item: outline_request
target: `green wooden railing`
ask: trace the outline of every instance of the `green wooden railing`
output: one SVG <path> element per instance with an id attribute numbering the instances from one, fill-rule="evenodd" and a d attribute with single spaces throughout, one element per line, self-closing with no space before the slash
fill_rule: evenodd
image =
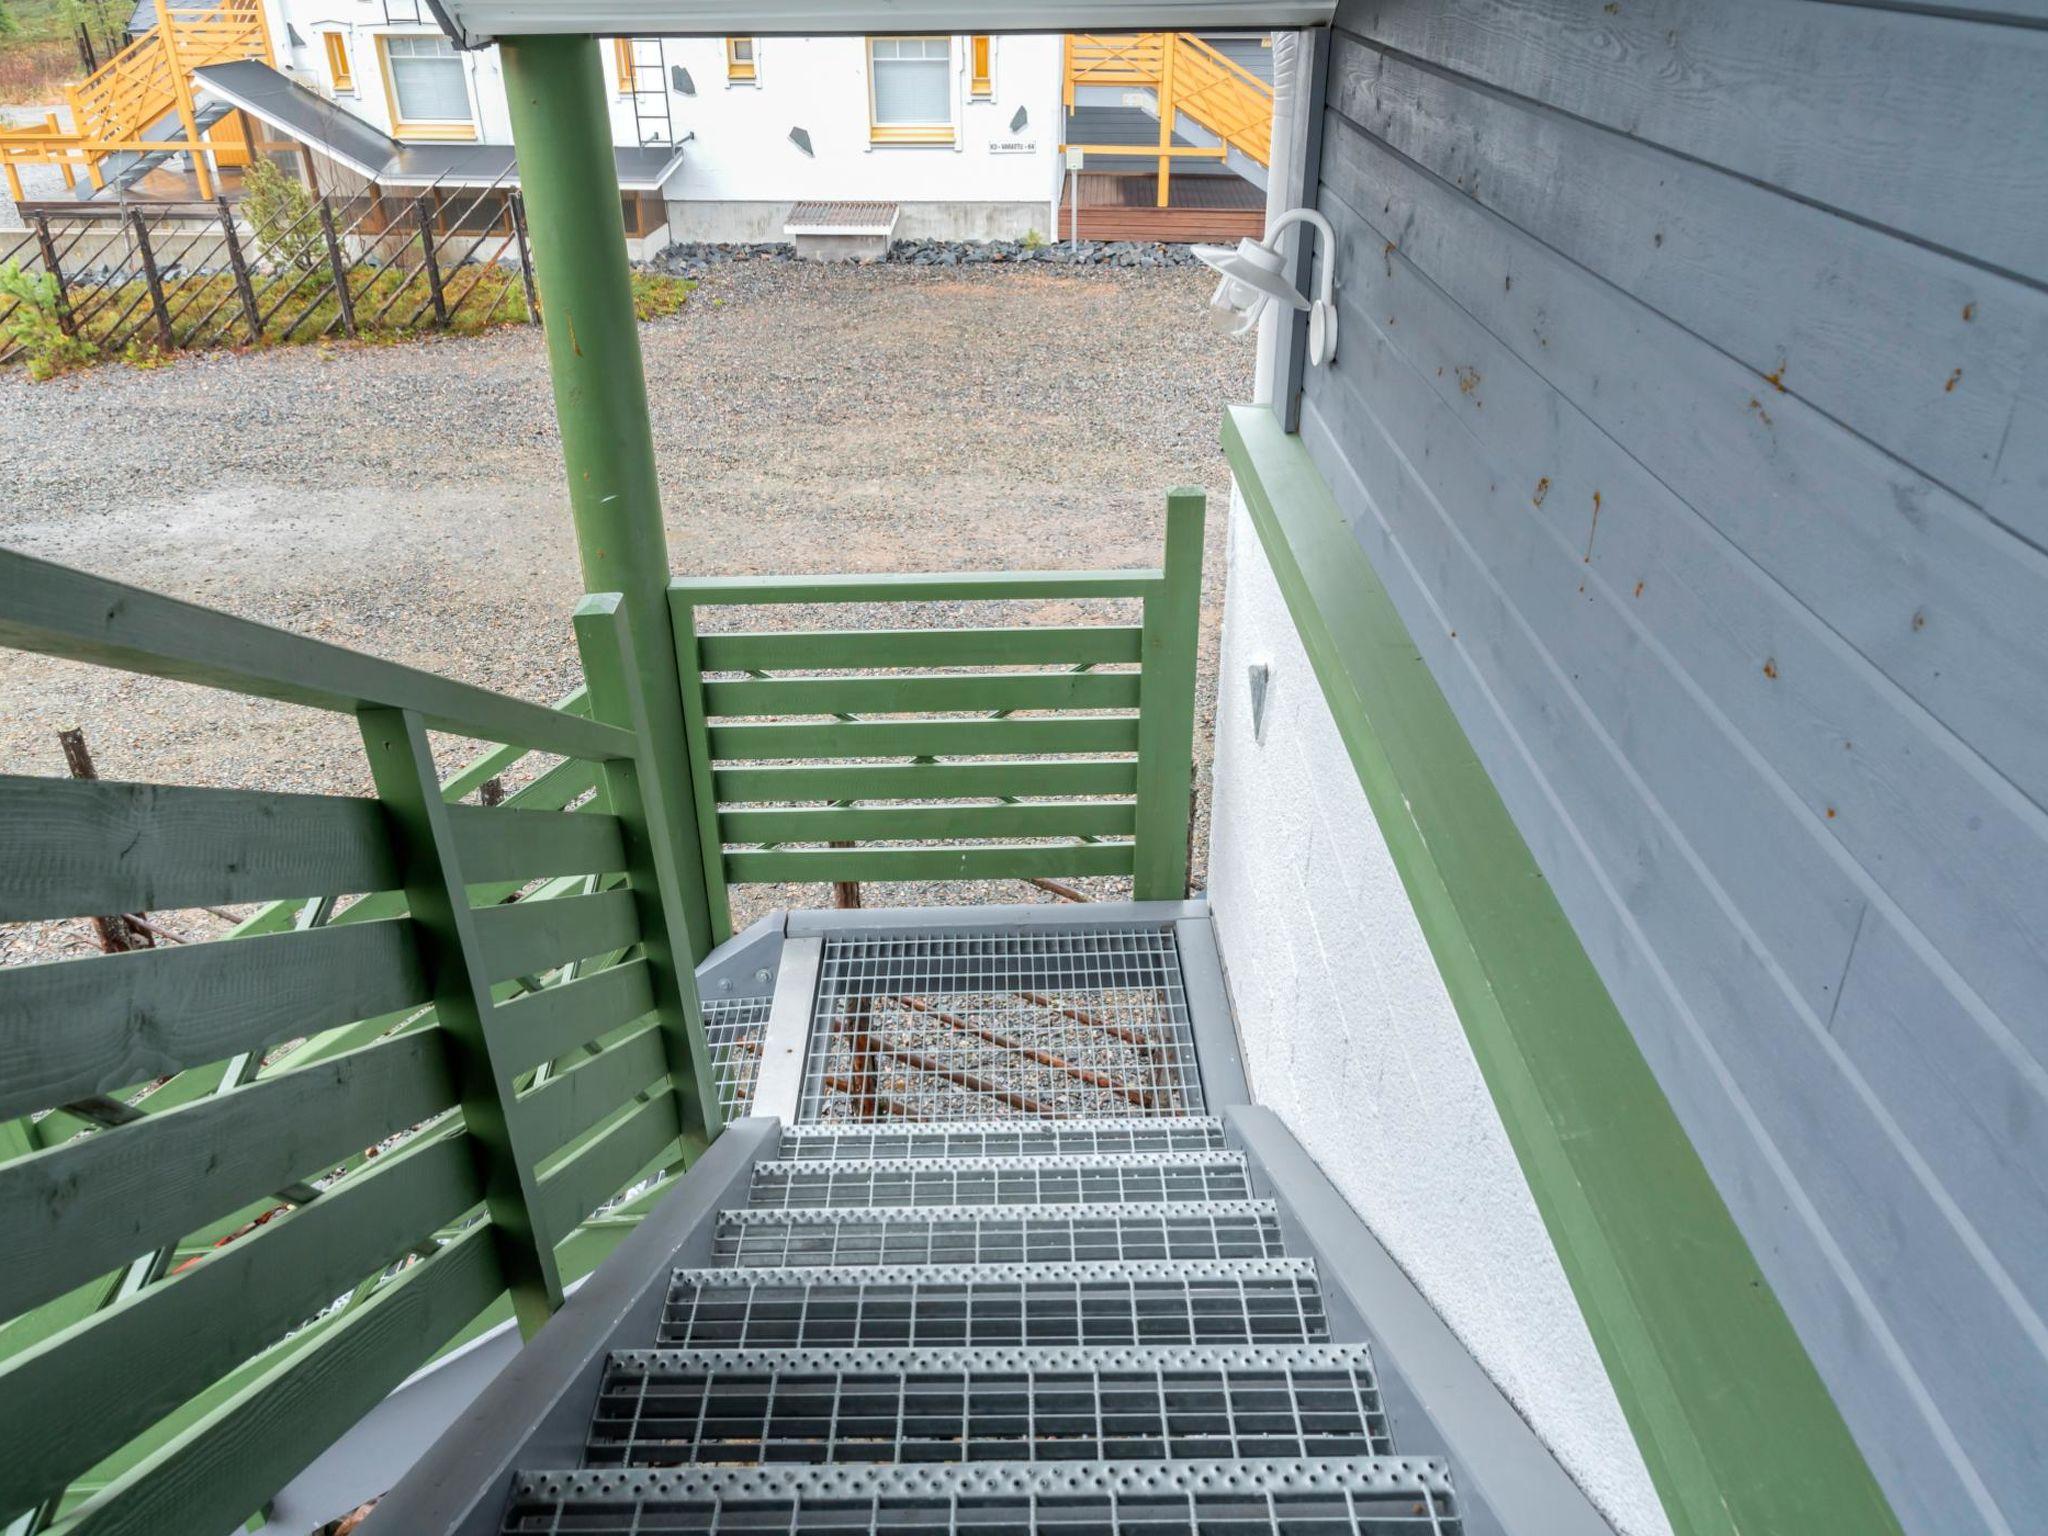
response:
<path id="1" fill-rule="evenodd" d="M 1139 899 L 1179 899 L 1186 891 L 1204 504 L 1201 491 L 1170 493 L 1163 568 L 1100 572 L 676 579 L 670 586 L 701 847 L 724 853 L 704 860 L 714 936 L 730 934 L 729 883 L 986 879 L 1127 874 Z M 1137 626 L 698 632 L 698 611 L 710 607 L 1020 600 L 1040 602 L 1137 598 L 1144 616 Z"/>
<path id="2" fill-rule="evenodd" d="M 375 798 L 0 776 L 0 921 L 270 902 L 229 939 L 0 970 L 0 1519 L 65 1531 L 220 1531 L 241 1522 L 416 1367 L 507 1304 L 529 1334 L 560 1304 L 564 1272 L 587 1271 L 608 1245 L 586 1218 L 609 1199 L 687 1161 L 718 1127 L 681 907 L 678 846 L 694 829 L 644 751 L 644 713 L 617 598 L 588 598 L 575 616 L 589 693 L 552 710 L 0 550 L 0 644 L 356 716 Z M 532 751 L 563 758 L 497 809 L 456 802 Z M 504 744 L 443 784 L 428 730 Z"/>

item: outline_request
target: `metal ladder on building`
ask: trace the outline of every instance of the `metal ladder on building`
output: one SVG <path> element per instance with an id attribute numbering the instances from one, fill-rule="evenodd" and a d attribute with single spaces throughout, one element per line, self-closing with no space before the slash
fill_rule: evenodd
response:
<path id="1" fill-rule="evenodd" d="M 1255 1165 L 1205 1110 L 1196 1036 L 1185 1024 L 1135 1030 L 1093 997 L 1155 997 L 1172 1014 L 1168 983 L 1135 967 L 1177 957 L 1114 933 L 1090 952 L 1118 970 L 1123 992 L 1091 994 L 1003 971 L 1007 993 L 1069 1021 L 1057 1051 L 1019 1009 L 997 1024 L 987 999 L 900 971 L 916 940 L 829 939 L 811 954 L 800 1065 L 777 1067 L 776 1020 L 750 1048 L 766 1095 L 778 1070 L 802 1076 L 799 1109 L 768 1155 L 735 1178 L 704 1261 L 673 1269 L 651 1330 L 608 1349 L 577 1466 L 518 1464 L 501 1530 L 523 1536 L 562 1532 L 1164 1530 L 1210 1532 L 1357 1530 L 1392 1536 L 1465 1531 L 1446 1462 L 1396 1454 L 1370 1349 L 1361 1338 L 1337 1338 L 1315 1261 L 1288 1248 L 1279 1204 L 1261 1193 Z M 949 1120 L 978 1095 L 1010 1097 L 1005 1119 Z M 1000 1073 L 1005 1050 L 1030 1067 L 1028 1079 Z"/>

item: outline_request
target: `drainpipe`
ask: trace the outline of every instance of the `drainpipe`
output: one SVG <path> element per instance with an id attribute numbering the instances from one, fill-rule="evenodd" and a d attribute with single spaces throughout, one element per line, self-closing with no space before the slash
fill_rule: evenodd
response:
<path id="1" fill-rule="evenodd" d="M 1266 228 L 1270 231 L 1276 218 L 1294 205 L 1296 170 L 1294 163 L 1296 102 L 1300 99 L 1297 62 L 1304 51 L 1299 34 L 1292 30 L 1273 33 L 1273 69 L 1274 97 L 1266 199 Z M 1281 324 L 1292 324 L 1293 312 L 1278 304 L 1268 304 L 1259 324 L 1255 362 L 1254 403 L 1272 406 L 1275 397 L 1274 372 L 1277 360 Z"/>
<path id="2" fill-rule="evenodd" d="M 632 650 L 627 663 L 637 672 L 647 709 L 649 744 L 685 825 L 673 829 L 684 922 L 694 961 L 708 953 L 712 939 L 702 860 L 693 818 L 680 679 L 666 593 L 669 565 L 605 89 L 595 37 L 547 36 L 500 39 L 500 53 L 542 312 L 572 512 L 585 590 L 622 593 Z M 691 964 L 677 965 L 683 986 L 691 986 Z"/>

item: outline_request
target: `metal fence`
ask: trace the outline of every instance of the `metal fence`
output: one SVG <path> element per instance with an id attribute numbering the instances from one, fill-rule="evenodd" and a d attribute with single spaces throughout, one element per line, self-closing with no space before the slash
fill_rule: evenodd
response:
<path id="1" fill-rule="evenodd" d="M 478 326 L 539 318 L 524 210 L 517 190 L 494 183 L 484 187 L 397 196 L 372 191 L 350 196 L 318 196 L 287 216 L 259 221 L 223 198 L 210 203 L 129 205 L 58 217 L 37 213 L 25 231 L 0 235 L 0 262 L 54 275 L 57 321 L 66 334 L 89 342 L 99 355 L 195 349 Z M 0 364 L 19 360 L 27 345 L 6 323 L 21 300 L 0 297 Z"/>

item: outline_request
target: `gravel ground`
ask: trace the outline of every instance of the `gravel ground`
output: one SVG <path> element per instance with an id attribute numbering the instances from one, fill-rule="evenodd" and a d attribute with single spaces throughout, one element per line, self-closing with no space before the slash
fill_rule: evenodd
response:
<path id="1" fill-rule="evenodd" d="M 839 266 L 741 260 L 711 267 L 684 314 L 642 329 L 673 568 L 703 574 L 1116 566 L 1156 563 L 1167 486 L 1197 483 L 1211 492 L 1197 748 L 1208 759 L 1228 480 L 1217 438 L 1221 407 L 1250 393 L 1253 348 L 1201 323 L 1207 276 L 1188 268 Z M 38 386 L 0 374 L 0 544 L 527 697 L 557 698 L 579 681 L 568 614 L 580 590 L 540 337 L 522 328 L 477 338 L 381 347 L 193 357 L 150 372 L 114 367 Z M 0 650 L 0 772 L 61 774 L 56 731 L 80 724 L 108 778 L 340 793 L 369 792 L 353 726 L 339 717 Z M 1082 612 L 1060 603 L 1025 614 L 951 605 L 831 613 L 833 624 L 1062 620 Z M 868 886 L 873 905 L 1052 899 L 1022 883 Z M 82 952 L 91 944 L 83 923 L 0 929 L 0 963 Z M 777 906 L 824 904 L 825 887 L 739 887 L 734 891 L 737 926 Z M 218 919 L 187 912 L 166 920 L 195 935 L 219 931 Z M 1195 848 L 1198 885 L 1206 851 L 1206 771 Z M 1128 882 L 1077 881 L 1100 897 Z"/>

